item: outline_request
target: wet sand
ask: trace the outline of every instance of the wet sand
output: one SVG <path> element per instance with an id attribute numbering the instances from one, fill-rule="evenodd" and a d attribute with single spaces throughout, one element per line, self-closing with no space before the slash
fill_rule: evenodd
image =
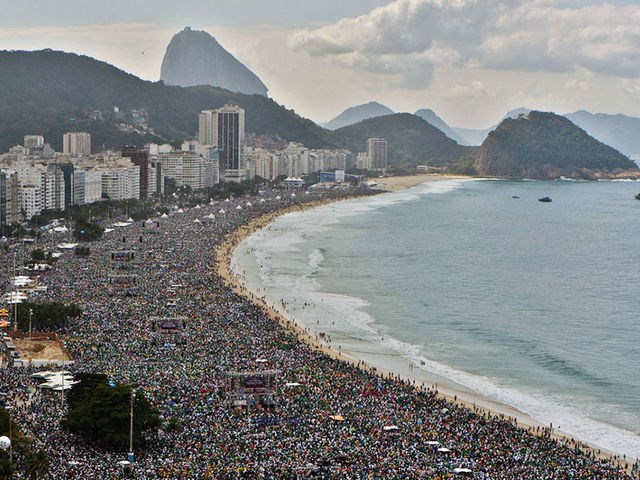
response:
<path id="1" fill-rule="evenodd" d="M 234 251 L 245 238 L 266 227 L 278 217 L 287 213 L 306 210 L 337 201 L 350 201 L 344 199 L 313 202 L 284 209 L 264 215 L 251 221 L 228 235 L 216 251 L 217 273 L 239 294 L 265 309 L 274 321 L 290 331 L 301 341 L 305 342 L 312 348 L 336 359 L 350 363 L 358 368 L 362 368 L 413 382 L 417 388 L 425 388 L 436 392 L 445 399 L 466 407 L 484 416 L 500 416 L 513 420 L 520 426 L 538 434 L 549 434 L 567 444 L 576 443 L 585 449 L 592 451 L 602 458 L 610 459 L 614 456 L 596 446 L 586 444 L 561 431 L 542 424 L 514 407 L 492 400 L 474 392 L 458 389 L 453 382 L 445 385 L 440 384 L 423 369 L 419 370 L 420 376 L 407 372 L 390 372 L 377 365 L 370 365 L 358 359 L 356 355 L 346 350 L 336 349 L 320 339 L 308 329 L 299 323 L 279 305 L 275 305 L 247 288 L 240 275 L 232 270 L 231 263 Z M 380 178 L 375 188 L 384 191 L 397 191 L 427 182 L 471 178 L 464 176 L 451 176 L 428 174 Z"/>

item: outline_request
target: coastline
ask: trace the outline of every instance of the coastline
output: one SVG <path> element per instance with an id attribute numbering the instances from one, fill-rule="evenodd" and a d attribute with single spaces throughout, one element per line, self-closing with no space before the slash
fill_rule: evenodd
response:
<path id="1" fill-rule="evenodd" d="M 235 250 L 245 238 L 266 227 L 278 217 L 293 212 L 307 210 L 338 201 L 349 200 L 343 198 L 322 200 L 279 210 L 253 220 L 227 235 L 216 251 L 217 274 L 239 294 L 262 308 L 275 321 L 313 349 L 331 357 L 348 363 L 357 368 L 363 369 L 382 376 L 407 381 L 414 384 L 415 388 L 432 391 L 445 400 L 465 407 L 481 416 L 489 417 L 493 416 L 505 419 L 534 434 L 553 437 L 561 444 L 586 450 L 600 458 L 620 463 L 621 456 L 606 451 L 596 445 L 589 445 L 567 433 L 542 424 L 523 412 L 506 404 L 490 399 L 470 390 L 466 391 L 456 387 L 453 383 L 445 385 L 429 380 L 429 371 L 419 370 L 424 374 L 419 376 L 406 372 L 392 372 L 358 359 L 354 353 L 334 347 L 323 341 L 302 324 L 296 321 L 295 317 L 279 306 L 271 303 L 246 287 L 240 275 L 232 270 L 231 263 Z M 381 178 L 375 189 L 384 192 L 396 191 L 432 181 L 473 178 L 465 176 L 448 176 L 427 174 Z"/>

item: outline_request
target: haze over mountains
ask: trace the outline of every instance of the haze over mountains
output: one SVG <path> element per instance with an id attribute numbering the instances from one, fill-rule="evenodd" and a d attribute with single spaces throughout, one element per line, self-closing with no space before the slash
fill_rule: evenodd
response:
<path id="1" fill-rule="evenodd" d="M 429 165 L 460 173 L 479 173 L 511 177 L 550 178 L 554 175 L 574 174 L 582 178 L 614 177 L 633 167 L 623 155 L 593 139 L 567 119 L 560 124 L 555 115 L 533 115 L 537 128 L 531 129 L 532 122 L 500 123 L 500 135 L 490 135 L 482 147 L 462 146 L 444 133 L 455 136 L 455 132 L 431 110 L 419 110 L 417 115 L 406 113 L 375 114 L 391 110 L 374 102 L 349 112 L 373 117 L 331 131 L 323 128 L 263 95 L 235 93 L 225 89 L 204 85 L 186 87 L 170 86 L 162 82 L 145 81 L 104 62 L 76 54 L 46 50 L 33 52 L 0 51 L 0 90 L 3 94 L 0 110 L 0 152 L 21 143 L 25 134 L 41 134 L 56 150 L 61 150 L 62 134 L 69 131 L 85 131 L 91 134 L 93 144 L 99 149 L 110 148 L 118 150 L 125 144 L 168 143 L 178 146 L 186 139 L 195 137 L 198 127 L 198 113 L 204 109 L 217 108 L 230 103 L 246 109 L 246 130 L 247 134 L 272 140 L 300 142 L 309 148 L 343 148 L 355 153 L 364 151 L 368 137 L 385 137 L 389 143 L 389 163 L 393 168 L 415 171 L 416 165 Z M 582 152 L 582 159 L 575 159 L 572 153 L 561 148 L 564 138 L 575 152 Z M 503 167 L 496 169 L 486 162 L 495 156 Z M 555 138 L 548 134 L 561 126 L 562 136 Z M 568 163 L 552 152 L 565 152 Z M 532 158 L 530 153 L 536 151 L 546 158 Z M 528 150 L 520 150 L 517 145 L 528 145 Z M 542 167 L 535 162 L 545 161 Z"/>
<path id="2" fill-rule="evenodd" d="M 617 114 L 592 113 L 583 110 L 563 115 L 596 139 L 618 150 L 626 156 L 640 156 L 640 118 Z M 519 108 L 510 111 L 497 123 L 485 129 L 472 129 L 450 126 L 431 109 L 420 109 L 414 114 L 421 117 L 461 145 L 478 146 L 482 144 L 491 131 L 495 130 L 502 121 L 511 118 L 517 118 L 519 115 L 529 113 L 532 109 L 524 108 Z M 337 119 L 349 119 L 353 124 L 365 119 L 388 114 L 389 113 L 375 113 L 391 111 L 388 107 L 375 102 L 371 102 L 367 104 L 351 107 L 327 124 L 328 125 Z M 374 110 L 368 106 L 373 104 L 377 105 Z M 344 115 L 349 111 L 349 116 Z"/>

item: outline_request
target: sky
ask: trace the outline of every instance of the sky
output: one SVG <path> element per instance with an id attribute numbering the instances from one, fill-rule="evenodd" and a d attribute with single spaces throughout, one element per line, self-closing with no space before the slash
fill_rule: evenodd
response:
<path id="1" fill-rule="evenodd" d="M 586 0 L 131 0 L 0 0 L 0 50 L 37 50 L 47 48 L 87 55 L 110 63 L 145 80 L 158 81 L 164 52 L 173 35 L 187 26 L 210 33 L 218 42 L 262 79 L 274 100 L 317 122 L 327 121 L 349 107 L 376 100 L 397 112 L 412 112 L 429 107 L 451 126 L 483 129 L 497 123 L 507 111 L 522 107 L 567 114 L 582 109 L 593 112 L 620 113 L 640 117 L 640 0 L 612 0 L 605 2 Z"/>

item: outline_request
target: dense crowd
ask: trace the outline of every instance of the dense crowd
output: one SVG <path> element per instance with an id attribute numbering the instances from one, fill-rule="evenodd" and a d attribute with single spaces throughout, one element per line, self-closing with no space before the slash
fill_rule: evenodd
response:
<path id="1" fill-rule="evenodd" d="M 105 373 L 116 382 L 137 383 L 160 413 L 163 427 L 145 450 L 139 450 L 129 473 L 118 462 L 126 458 L 126 452 L 104 451 L 62 430 L 60 422 L 66 408 L 62 394 L 33 388 L 32 368 L 2 368 L 0 378 L 5 392 L 14 400 L 13 418 L 23 433 L 34 439 L 34 447 L 45 449 L 50 460 L 49 479 L 114 479 L 127 477 L 140 479 L 331 478 L 358 479 L 424 478 L 525 479 L 636 479 L 637 469 L 625 468 L 625 459 L 602 460 L 572 440 L 554 439 L 547 430 L 535 431 L 517 426 L 513 420 L 460 406 L 428 389 L 418 389 L 397 377 L 380 374 L 369 366 L 349 364 L 326 355 L 301 340 L 300 335 L 274 321 L 272 312 L 235 292 L 216 272 L 216 248 L 230 232 L 265 213 L 346 194 L 331 192 L 292 195 L 267 192 L 261 196 L 207 204 L 152 219 L 160 225 L 147 229 L 141 221 L 105 234 L 102 240 L 90 243 L 91 255 L 82 258 L 67 250 L 50 272 L 42 272 L 40 282 L 49 287 L 36 300 L 75 303 L 83 308 L 82 316 L 72 321 L 61 335 L 75 360 L 70 371 Z M 232 408 L 228 393 L 230 371 L 277 370 L 275 408 Z M 169 344 L 160 342 L 150 326 L 150 317 L 186 316 L 181 341 Z M 112 261 L 111 252 L 124 249 L 135 250 L 135 259 L 125 265 Z M 135 284 L 126 289 L 109 282 L 111 276 L 124 274 L 135 276 Z M 38 248 L 52 249 L 64 239 L 55 233 L 38 240 Z M 7 253 L 2 259 L 4 272 L 11 272 L 13 256 Z M 19 265 L 27 257 L 30 247 L 16 248 Z M 7 274 L 0 287 L 9 290 Z"/>

